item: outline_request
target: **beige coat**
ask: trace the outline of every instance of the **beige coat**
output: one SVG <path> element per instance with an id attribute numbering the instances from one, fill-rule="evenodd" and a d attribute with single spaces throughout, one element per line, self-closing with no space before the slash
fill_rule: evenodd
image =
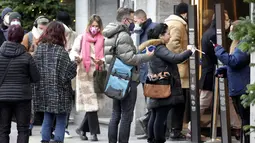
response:
<path id="1" fill-rule="evenodd" d="M 97 95 L 94 91 L 93 82 L 93 73 L 95 70 L 95 65 L 91 60 L 91 65 L 90 70 L 88 73 L 86 72 L 84 66 L 82 62 L 78 65 L 77 69 L 76 84 L 76 110 L 79 111 L 83 111 L 90 112 L 97 111 L 99 110 L 98 99 Z M 80 56 L 81 58 L 81 45 L 82 35 L 79 35 L 75 40 L 73 46 L 69 55 L 71 60 L 73 61 L 75 60 L 75 56 Z M 94 44 L 91 44 L 91 57 L 94 57 L 95 55 L 94 48 Z"/>
<path id="2" fill-rule="evenodd" d="M 166 24 L 168 25 L 171 38 L 170 39 L 169 43 L 167 44 L 167 48 L 173 52 L 176 53 L 181 53 L 186 50 L 187 50 L 188 41 L 187 28 L 187 24 L 185 20 L 184 20 L 180 17 L 176 15 L 170 15 L 165 21 Z M 182 88 L 189 88 L 189 73 L 188 62 L 186 61 L 181 64 L 178 65 L 178 67 L 180 75 L 181 80 Z"/>

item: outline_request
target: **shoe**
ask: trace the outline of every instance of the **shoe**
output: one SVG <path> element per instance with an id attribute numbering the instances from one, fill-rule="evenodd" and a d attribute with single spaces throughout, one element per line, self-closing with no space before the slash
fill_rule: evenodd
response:
<path id="1" fill-rule="evenodd" d="M 176 130 L 172 130 L 172 132 L 171 132 L 169 137 L 171 138 L 168 138 L 172 141 L 186 141 L 187 139 L 185 135 L 180 132 L 182 131 Z"/>
<path id="2" fill-rule="evenodd" d="M 88 140 L 88 138 L 84 132 L 79 129 L 76 129 L 76 132 L 79 136 L 81 140 Z"/>
<path id="3" fill-rule="evenodd" d="M 69 132 L 70 131 L 65 131 L 65 138 L 72 138 L 72 137 Z"/>
<path id="4" fill-rule="evenodd" d="M 98 141 L 97 135 L 95 134 L 91 136 L 91 141 Z"/>
<path id="5" fill-rule="evenodd" d="M 138 136 L 137 139 L 142 140 L 143 139 L 147 139 L 148 137 L 145 133 L 144 135 Z"/>

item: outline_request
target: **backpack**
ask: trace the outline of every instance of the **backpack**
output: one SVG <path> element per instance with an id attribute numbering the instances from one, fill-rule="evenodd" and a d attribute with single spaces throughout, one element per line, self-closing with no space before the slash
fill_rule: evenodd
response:
<path id="1" fill-rule="evenodd" d="M 111 49 L 112 51 L 113 49 L 113 58 L 110 64 L 107 75 L 106 79 L 104 91 L 105 95 L 113 99 L 122 100 L 127 96 L 130 90 L 130 86 L 132 78 L 132 72 L 133 66 L 131 66 L 127 65 L 120 60 L 117 56 L 116 52 L 117 48 L 117 44 L 116 43 L 118 37 L 118 33 L 117 35 L 114 44 Z"/>

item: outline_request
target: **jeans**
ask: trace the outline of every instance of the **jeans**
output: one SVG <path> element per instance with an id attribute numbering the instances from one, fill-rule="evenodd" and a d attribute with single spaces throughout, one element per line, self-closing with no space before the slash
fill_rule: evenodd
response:
<path id="1" fill-rule="evenodd" d="M 148 126 L 148 141 L 151 142 L 154 140 L 158 143 L 164 143 L 166 141 L 165 138 L 165 134 L 166 126 L 165 126 L 169 110 L 171 109 L 171 106 L 161 106 L 163 107 L 155 108 L 151 109 L 151 114 Z"/>
<path id="2" fill-rule="evenodd" d="M 3 143 L 9 143 L 9 135 L 11 131 L 11 128 L 12 116 L 15 115 L 17 123 L 17 128 L 18 132 L 17 143 L 28 143 L 29 141 L 29 128 L 31 112 L 31 101 L 29 100 L 30 101 L 26 101 L 8 102 L 0 102 L 0 142 Z"/>
<path id="3" fill-rule="evenodd" d="M 42 126 L 41 135 L 42 133 L 42 141 L 49 142 L 51 138 L 51 130 L 53 125 L 54 119 L 55 117 L 56 119 L 56 126 L 55 130 L 54 141 L 62 142 L 64 141 L 65 129 L 67 118 L 67 113 L 57 114 L 45 112 L 44 114 L 44 118 Z"/>
<path id="4" fill-rule="evenodd" d="M 118 138 L 119 143 L 128 143 L 129 141 L 130 131 L 131 123 L 133 120 L 133 114 L 137 96 L 137 87 L 138 83 L 136 82 L 131 82 L 131 84 L 130 91 L 125 99 L 121 100 L 119 100 L 113 99 L 113 108 L 112 115 L 108 128 L 108 133 L 109 143 L 117 143 L 118 133 L 119 135 L 119 140 Z M 119 133 L 118 130 L 118 126 L 120 122 Z"/>

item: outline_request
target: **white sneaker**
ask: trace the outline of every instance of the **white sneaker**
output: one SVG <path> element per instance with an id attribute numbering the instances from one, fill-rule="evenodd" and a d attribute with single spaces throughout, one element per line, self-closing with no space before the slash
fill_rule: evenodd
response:
<path id="1" fill-rule="evenodd" d="M 71 138 L 74 137 L 70 135 L 69 131 L 65 131 L 65 138 Z"/>

